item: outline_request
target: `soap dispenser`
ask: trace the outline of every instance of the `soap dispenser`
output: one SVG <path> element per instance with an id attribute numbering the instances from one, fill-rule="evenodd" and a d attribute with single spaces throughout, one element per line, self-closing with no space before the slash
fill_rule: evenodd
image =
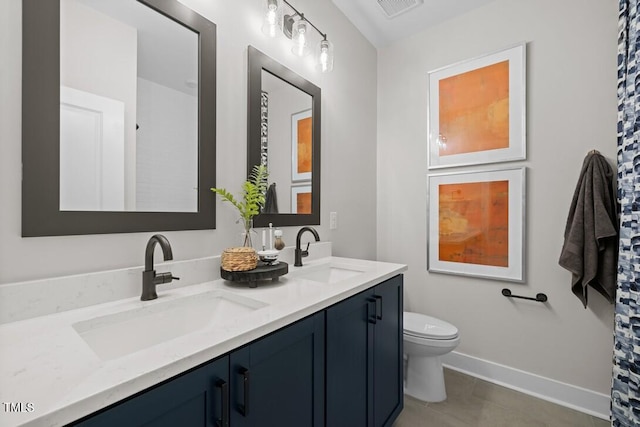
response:
<path id="1" fill-rule="evenodd" d="M 283 240 L 282 239 L 282 230 L 276 229 L 274 232 L 275 239 L 274 244 L 274 248 L 278 250 L 282 250 L 285 246 L 285 244 Z"/>

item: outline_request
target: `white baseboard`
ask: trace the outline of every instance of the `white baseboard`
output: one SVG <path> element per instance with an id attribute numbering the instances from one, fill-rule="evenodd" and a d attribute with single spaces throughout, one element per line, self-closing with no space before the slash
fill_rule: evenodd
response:
<path id="1" fill-rule="evenodd" d="M 603 419 L 609 420 L 610 404 L 610 396 L 590 390 L 561 382 L 524 371 L 457 352 L 452 352 L 442 357 L 443 365 L 449 368 L 523 393 Z"/>

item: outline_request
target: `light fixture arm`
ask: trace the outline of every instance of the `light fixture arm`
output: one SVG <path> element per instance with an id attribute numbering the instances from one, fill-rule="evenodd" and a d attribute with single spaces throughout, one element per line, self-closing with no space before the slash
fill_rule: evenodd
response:
<path id="1" fill-rule="evenodd" d="M 327 38 L 326 33 L 324 33 L 315 26 L 309 19 L 305 18 L 304 14 L 300 12 L 286 0 L 281 0 L 296 13 L 295 14 L 294 16 L 298 16 L 303 20 L 310 24 L 323 38 L 325 41 Z"/>

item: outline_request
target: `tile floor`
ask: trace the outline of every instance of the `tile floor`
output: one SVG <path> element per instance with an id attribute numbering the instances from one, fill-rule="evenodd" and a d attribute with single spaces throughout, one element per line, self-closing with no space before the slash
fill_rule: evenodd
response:
<path id="1" fill-rule="evenodd" d="M 608 427 L 610 422 L 524 394 L 454 371 L 445 369 L 445 380 L 448 398 L 443 403 L 427 403 L 405 396 L 404 409 L 393 427 L 527 427 L 531 426 L 542 427 Z"/>

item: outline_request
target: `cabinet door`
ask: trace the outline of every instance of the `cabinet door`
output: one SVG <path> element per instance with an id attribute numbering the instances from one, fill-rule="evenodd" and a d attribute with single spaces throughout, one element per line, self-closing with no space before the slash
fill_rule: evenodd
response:
<path id="1" fill-rule="evenodd" d="M 403 408 L 403 309 L 403 276 L 397 276 L 375 287 L 374 296 L 377 305 L 376 310 L 376 320 L 374 338 L 374 423 L 374 427 L 391 426 Z"/>
<path id="2" fill-rule="evenodd" d="M 373 398 L 373 354 L 371 350 L 373 342 L 375 308 L 372 290 L 368 290 L 326 309 L 326 359 L 326 373 L 327 426 L 336 427 L 366 427 L 373 416 L 373 407 L 371 403 Z"/>
<path id="3" fill-rule="evenodd" d="M 228 417 L 228 408 L 222 408 L 223 402 L 228 404 L 228 399 L 224 394 L 228 389 L 229 357 L 225 356 L 199 368 L 146 391 L 101 412 L 83 421 L 73 424 L 84 427 L 136 427 L 140 426 L 151 427 L 168 427 L 183 426 L 196 427 L 200 426 L 215 427 L 222 424 L 223 411 Z"/>
<path id="4" fill-rule="evenodd" d="M 231 353 L 230 358 L 231 404 L 231 426 L 236 427 L 263 426 L 294 427 L 324 427 L 324 311 L 283 329 Z"/>

